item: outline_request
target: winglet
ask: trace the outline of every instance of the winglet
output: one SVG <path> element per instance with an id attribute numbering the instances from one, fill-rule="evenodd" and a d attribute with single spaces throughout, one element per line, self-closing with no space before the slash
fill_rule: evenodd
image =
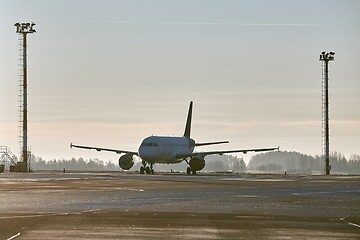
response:
<path id="1" fill-rule="evenodd" d="M 184 133 L 184 137 L 190 138 L 191 128 L 192 113 L 192 109 L 193 103 L 192 100 L 190 103 L 188 112 L 186 125 Z"/>
<path id="2" fill-rule="evenodd" d="M 70 145 L 70 148 L 74 147 L 73 146 L 72 142 Z"/>

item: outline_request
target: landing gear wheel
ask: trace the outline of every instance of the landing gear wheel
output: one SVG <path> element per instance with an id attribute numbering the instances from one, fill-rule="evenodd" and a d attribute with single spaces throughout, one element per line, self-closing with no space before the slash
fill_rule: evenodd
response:
<path id="1" fill-rule="evenodd" d="M 191 168 L 189 166 L 187 169 L 187 174 L 191 174 Z"/>
<path id="2" fill-rule="evenodd" d="M 192 174 L 195 175 L 197 174 L 195 170 L 192 170 Z"/>
<path id="3" fill-rule="evenodd" d="M 150 174 L 154 174 L 153 165 L 154 164 L 150 164 Z"/>
<path id="4" fill-rule="evenodd" d="M 145 170 L 147 174 L 150 174 L 151 171 L 149 167 L 146 167 Z"/>
<path id="5" fill-rule="evenodd" d="M 140 174 L 144 174 L 145 170 L 143 166 L 140 168 Z"/>

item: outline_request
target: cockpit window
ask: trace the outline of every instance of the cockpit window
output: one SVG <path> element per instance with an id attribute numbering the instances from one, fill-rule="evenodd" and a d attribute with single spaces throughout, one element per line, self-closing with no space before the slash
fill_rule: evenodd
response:
<path id="1" fill-rule="evenodd" d="M 141 147 L 142 146 L 154 147 L 158 147 L 160 146 L 156 143 L 144 143 L 146 142 L 142 143 Z"/>

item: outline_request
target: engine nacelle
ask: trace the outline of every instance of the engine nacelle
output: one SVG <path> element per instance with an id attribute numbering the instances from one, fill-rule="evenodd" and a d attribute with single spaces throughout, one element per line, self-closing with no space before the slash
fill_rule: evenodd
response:
<path id="1" fill-rule="evenodd" d="M 134 164 L 133 158 L 133 154 L 128 153 L 124 155 L 119 158 L 119 165 L 121 168 L 125 170 L 129 170 Z"/>
<path id="2" fill-rule="evenodd" d="M 197 156 L 192 158 L 191 158 L 189 162 L 189 164 L 190 166 L 193 171 L 198 171 L 202 170 L 205 166 L 205 163 L 204 156 Z"/>

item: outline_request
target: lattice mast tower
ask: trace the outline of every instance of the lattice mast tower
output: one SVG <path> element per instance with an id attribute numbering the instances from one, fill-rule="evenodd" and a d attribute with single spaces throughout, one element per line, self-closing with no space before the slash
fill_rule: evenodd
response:
<path id="1" fill-rule="evenodd" d="M 328 80 L 329 82 L 328 74 L 329 70 L 328 65 L 329 61 L 333 61 L 335 53 L 333 52 L 328 53 L 324 51 L 320 54 L 320 56 L 319 60 L 322 61 L 322 145 L 323 155 L 325 159 L 325 173 L 326 175 L 330 175 L 331 165 L 330 167 L 329 154 L 329 101 L 329 95 L 328 86 L 329 88 Z"/>
<path id="2" fill-rule="evenodd" d="M 29 161 L 28 163 L 29 156 L 27 140 L 28 136 L 27 135 L 27 34 L 37 32 L 33 28 L 35 25 L 35 23 L 18 23 L 13 24 L 16 28 L 16 32 L 19 36 L 19 117 L 20 135 L 19 133 L 21 147 L 20 158 L 25 166 L 27 172 L 29 169 Z"/>

